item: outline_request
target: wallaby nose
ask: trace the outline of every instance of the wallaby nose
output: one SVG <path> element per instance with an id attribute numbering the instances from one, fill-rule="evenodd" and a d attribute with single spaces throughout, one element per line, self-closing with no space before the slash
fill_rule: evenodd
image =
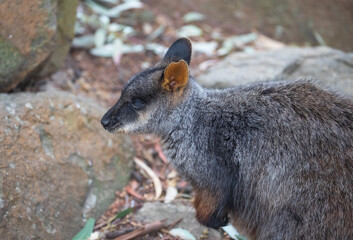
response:
<path id="1" fill-rule="evenodd" d="M 106 127 L 108 126 L 110 122 L 110 118 L 109 118 L 105 116 L 103 116 L 102 120 L 101 118 L 101 123 L 104 128 L 108 128 Z"/>

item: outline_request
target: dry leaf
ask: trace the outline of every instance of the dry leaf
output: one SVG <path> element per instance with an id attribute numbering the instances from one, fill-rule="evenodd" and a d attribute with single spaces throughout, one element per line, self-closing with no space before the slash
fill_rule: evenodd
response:
<path id="1" fill-rule="evenodd" d="M 166 191 L 166 195 L 164 201 L 165 203 L 169 203 L 171 202 L 177 197 L 178 193 L 177 189 L 175 187 L 169 186 Z"/>
<path id="2" fill-rule="evenodd" d="M 157 199 L 161 196 L 162 192 L 162 185 L 160 180 L 151 168 L 147 166 L 144 162 L 137 158 L 134 158 L 134 160 L 138 167 L 139 167 L 144 170 L 153 181 L 154 186 L 155 190 L 155 199 Z"/>

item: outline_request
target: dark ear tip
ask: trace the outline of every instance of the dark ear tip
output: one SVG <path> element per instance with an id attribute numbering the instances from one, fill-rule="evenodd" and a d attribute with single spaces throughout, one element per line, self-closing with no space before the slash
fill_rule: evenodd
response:
<path id="1" fill-rule="evenodd" d="M 168 50 L 164 57 L 166 59 L 168 59 L 174 61 L 178 61 L 182 59 L 186 61 L 188 65 L 189 64 L 190 64 L 192 49 L 192 44 L 190 39 L 189 38 L 183 37 L 184 38 L 180 38 L 175 41 Z"/>
<path id="2" fill-rule="evenodd" d="M 178 45 L 183 46 L 183 47 L 185 50 L 190 52 L 191 55 L 192 49 L 192 44 L 190 39 L 186 37 L 183 37 L 178 39 L 171 45 L 175 45 L 173 44 Z"/>
<path id="3" fill-rule="evenodd" d="M 190 39 L 186 37 L 181 37 L 183 38 L 180 38 L 174 42 L 179 42 L 179 41 L 185 44 L 187 44 L 191 49 L 192 45 L 191 40 Z"/>

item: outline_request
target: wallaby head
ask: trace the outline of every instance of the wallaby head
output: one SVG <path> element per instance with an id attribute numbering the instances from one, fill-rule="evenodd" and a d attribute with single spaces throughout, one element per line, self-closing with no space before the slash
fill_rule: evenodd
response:
<path id="1" fill-rule="evenodd" d="M 187 93 L 186 89 L 189 81 L 189 65 L 191 57 L 191 43 L 189 39 L 185 38 L 181 38 L 173 43 L 161 61 L 152 68 L 145 70 L 134 76 L 130 79 L 124 88 L 118 101 L 103 117 L 101 121 L 104 128 L 111 132 L 134 133 L 145 133 L 158 132 L 161 127 L 160 123 L 162 119 L 166 119 L 168 114 L 183 98 Z"/>

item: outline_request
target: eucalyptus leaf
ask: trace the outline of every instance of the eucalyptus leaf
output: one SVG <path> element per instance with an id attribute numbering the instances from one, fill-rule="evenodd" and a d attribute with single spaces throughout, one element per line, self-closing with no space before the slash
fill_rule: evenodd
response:
<path id="1" fill-rule="evenodd" d="M 116 4 L 119 3 L 119 0 L 99 0 L 99 1 L 108 3 L 112 4 Z"/>
<path id="2" fill-rule="evenodd" d="M 94 47 L 94 35 L 84 35 L 86 36 L 77 37 L 73 39 L 72 43 L 72 47 L 77 48 L 83 48 L 88 49 Z"/>
<path id="3" fill-rule="evenodd" d="M 180 228 L 174 228 L 169 231 L 169 232 L 172 236 L 179 237 L 184 240 L 196 240 L 196 238 L 188 231 L 184 229 Z"/>
<path id="4" fill-rule="evenodd" d="M 73 238 L 72 240 L 86 240 L 90 236 L 93 231 L 94 226 L 95 222 L 95 219 L 91 218 L 89 218 L 85 225 L 81 230 L 81 231 L 76 234 Z"/>
<path id="5" fill-rule="evenodd" d="M 160 26 L 154 31 L 149 35 L 147 39 L 150 41 L 153 40 L 158 37 L 165 31 L 166 27 L 163 25 Z"/>
<path id="6" fill-rule="evenodd" d="M 110 22 L 110 18 L 107 16 L 103 15 L 99 17 L 99 20 L 102 26 L 107 27 L 108 26 Z"/>
<path id="7" fill-rule="evenodd" d="M 124 27 L 125 26 L 117 23 L 111 23 L 110 25 L 109 23 L 108 30 L 111 32 L 115 32 L 122 31 Z"/>
<path id="8" fill-rule="evenodd" d="M 93 48 L 90 50 L 90 54 L 94 56 L 103 57 L 111 57 L 113 56 L 114 48 L 113 44 L 107 44 L 100 47 Z"/>
<path id="9" fill-rule="evenodd" d="M 85 0 L 86 5 L 93 11 L 98 14 L 101 15 L 109 16 L 108 15 L 109 13 L 109 9 L 103 6 L 98 4 L 91 0 Z"/>
<path id="10" fill-rule="evenodd" d="M 178 32 L 177 35 L 180 37 L 190 37 L 201 36 L 203 33 L 202 29 L 194 25 L 186 25 L 182 27 L 181 27 Z"/>
<path id="11" fill-rule="evenodd" d="M 241 48 L 245 46 L 247 44 L 254 42 L 258 37 L 259 36 L 255 33 L 248 33 L 250 34 L 239 35 L 230 37 L 226 39 L 223 43 L 222 48 L 217 51 L 220 56 L 226 55 L 236 48 Z"/>
<path id="12" fill-rule="evenodd" d="M 205 19 L 205 16 L 202 14 L 198 12 L 190 12 L 186 14 L 183 17 L 183 21 L 186 22 L 200 21 Z"/>
<path id="13" fill-rule="evenodd" d="M 107 44 L 100 47 L 91 49 L 90 52 L 91 55 L 101 57 L 112 57 L 114 53 L 114 44 Z M 144 49 L 143 45 L 128 45 L 124 44 L 123 46 L 122 44 L 122 54 L 135 53 L 144 51 Z"/>
<path id="14" fill-rule="evenodd" d="M 109 33 L 106 38 L 106 43 L 110 43 L 114 42 L 114 41 L 117 37 L 115 33 Z"/>
<path id="15" fill-rule="evenodd" d="M 167 190 L 166 191 L 166 195 L 164 201 L 165 203 L 169 203 L 173 201 L 177 196 L 178 192 L 176 188 L 171 186 L 168 186 Z"/>
<path id="16" fill-rule="evenodd" d="M 119 212 L 114 218 L 114 220 L 119 218 L 123 218 L 129 214 L 133 212 L 133 208 L 128 208 L 124 210 Z"/>
<path id="17" fill-rule="evenodd" d="M 222 227 L 222 228 L 229 236 L 230 237 L 233 239 L 240 240 L 248 240 L 245 237 L 241 236 L 238 232 L 232 225 L 228 224 L 227 226 Z"/>
<path id="18" fill-rule="evenodd" d="M 209 56 L 213 54 L 218 46 L 218 43 L 216 41 L 213 41 L 209 42 L 197 42 L 193 43 L 193 48 L 196 52 L 200 52 L 205 54 Z"/>
<path id="19" fill-rule="evenodd" d="M 122 52 L 123 48 L 123 41 L 122 43 L 121 39 L 118 38 L 114 40 L 114 45 L 113 43 L 114 47 L 113 56 L 112 56 L 114 63 L 118 66 L 120 64 L 120 60 L 123 54 Z"/>
<path id="20" fill-rule="evenodd" d="M 143 4 L 141 2 L 135 1 L 130 1 L 132 2 L 127 2 L 120 4 L 115 7 L 112 8 L 108 10 L 107 14 L 103 14 L 109 17 L 119 17 L 122 12 L 128 10 L 133 9 L 142 8 Z"/>
<path id="21" fill-rule="evenodd" d="M 95 33 L 94 38 L 94 42 L 96 47 L 98 48 L 104 45 L 106 38 L 106 29 L 104 28 L 99 28 Z"/>
<path id="22" fill-rule="evenodd" d="M 79 21 L 76 21 L 74 25 L 74 31 L 75 35 L 85 34 L 83 33 L 85 33 L 85 28 L 83 24 Z"/>
<path id="23" fill-rule="evenodd" d="M 142 46 L 141 44 L 135 45 L 126 45 L 125 43 L 122 47 L 122 52 L 123 54 L 132 53 L 143 52 L 144 50 L 143 44 Z"/>
<path id="24" fill-rule="evenodd" d="M 145 49 L 153 52 L 157 55 L 162 56 L 167 52 L 168 48 L 160 44 L 154 43 L 148 43 L 150 44 L 146 44 Z"/>

